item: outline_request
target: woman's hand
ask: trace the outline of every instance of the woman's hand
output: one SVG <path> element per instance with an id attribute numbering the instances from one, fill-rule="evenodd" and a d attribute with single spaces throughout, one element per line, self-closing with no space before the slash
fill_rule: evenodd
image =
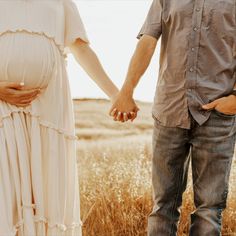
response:
<path id="1" fill-rule="evenodd" d="M 24 84 L 5 81 L 1 81 L 0 84 L 0 100 L 4 101 L 12 105 L 23 107 L 29 106 L 33 100 L 37 98 L 37 97 L 40 93 L 40 89 L 38 88 L 34 89 L 25 87 Z"/>

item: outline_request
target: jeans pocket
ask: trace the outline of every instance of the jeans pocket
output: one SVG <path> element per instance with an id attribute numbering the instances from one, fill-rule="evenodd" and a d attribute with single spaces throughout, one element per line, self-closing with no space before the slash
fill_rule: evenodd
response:
<path id="1" fill-rule="evenodd" d="M 213 111 L 219 116 L 225 118 L 234 118 L 236 115 L 235 114 L 233 115 L 223 113 L 215 109 Z"/>

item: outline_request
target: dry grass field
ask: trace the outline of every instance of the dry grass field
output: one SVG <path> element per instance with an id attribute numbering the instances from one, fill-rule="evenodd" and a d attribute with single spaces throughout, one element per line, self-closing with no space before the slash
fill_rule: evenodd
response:
<path id="1" fill-rule="evenodd" d="M 139 103 L 141 110 L 138 118 L 134 123 L 120 124 L 114 122 L 106 115 L 111 103 L 104 100 L 75 100 L 75 109 L 77 133 L 80 138 L 78 144 L 78 163 L 80 182 L 81 205 L 84 236 L 142 236 L 146 235 L 146 230 L 147 216 L 152 208 L 151 185 L 151 139 L 153 122 L 151 116 L 151 105 L 147 103 Z M 224 212 L 223 229 L 223 236 L 236 235 L 236 171 L 233 171 L 231 175 L 231 185 L 228 204 L 228 210 Z M 189 219 L 190 212 L 194 210 L 192 196 L 191 182 L 189 181 L 187 190 L 184 196 L 184 203 L 181 212 L 181 219 L 178 236 L 183 236 L 188 235 Z M 236 169 L 236 164 L 234 160 L 233 170 Z"/>

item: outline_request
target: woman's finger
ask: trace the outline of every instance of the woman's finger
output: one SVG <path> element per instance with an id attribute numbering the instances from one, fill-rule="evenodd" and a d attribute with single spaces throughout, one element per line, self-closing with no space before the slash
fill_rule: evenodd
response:
<path id="1" fill-rule="evenodd" d="M 133 121 L 137 116 L 137 113 L 132 111 L 133 112 L 129 112 L 129 120 Z"/>
<path id="2" fill-rule="evenodd" d="M 39 94 L 35 94 L 31 96 L 22 96 L 18 97 L 18 96 L 11 98 L 11 104 L 16 105 L 28 105 L 39 96 Z"/>
<path id="3" fill-rule="evenodd" d="M 123 114 L 123 120 L 126 122 L 129 120 L 128 115 L 125 111 Z"/>
<path id="4" fill-rule="evenodd" d="M 115 108 L 111 111 L 110 115 L 114 117 L 115 116 L 117 115 L 117 108 Z"/>
<path id="5" fill-rule="evenodd" d="M 122 118 L 122 112 L 119 111 L 117 116 L 117 120 L 120 121 L 124 120 Z"/>
<path id="6" fill-rule="evenodd" d="M 22 108 L 32 105 L 29 103 L 25 103 L 27 104 L 21 104 L 15 105 L 18 107 L 24 107 Z"/>
<path id="7" fill-rule="evenodd" d="M 18 102 L 23 104 L 26 103 L 30 103 L 38 97 L 36 96 L 34 97 L 32 97 L 27 99 L 23 99 Z"/>
<path id="8" fill-rule="evenodd" d="M 130 112 L 128 112 L 127 115 L 129 120 L 132 118 Z"/>
<path id="9" fill-rule="evenodd" d="M 134 113 L 133 111 L 129 113 L 131 118 L 132 119 L 135 115 L 135 111 Z"/>
<path id="10" fill-rule="evenodd" d="M 134 113 L 132 118 L 131 121 L 133 122 L 137 117 L 137 113 Z"/>
<path id="11" fill-rule="evenodd" d="M 11 82 L 7 82 L 6 88 L 7 86 L 7 88 L 18 89 L 22 89 L 24 87 L 24 83 L 19 83 Z"/>
<path id="12" fill-rule="evenodd" d="M 26 107 L 30 105 L 30 103 L 18 103 L 20 102 L 16 103 L 13 101 L 8 101 L 8 103 L 10 103 L 12 105 L 19 107 Z"/>
<path id="13" fill-rule="evenodd" d="M 18 90 L 14 90 L 16 91 L 12 91 L 11 90 L 13 97 L 18 98 L 26 99 L 27 98 L 33 97 L 39 94 L 41 92 L 38 90 L 28 91 Z"/>
<path id="14" fill-rule="evenodd" d="M 118 121 L 117 118 L 117 116 L 114 116 L 113 119 L 114 121 Z"/>
<path id="15" fill-rule="evenodd" d="M 39 93 L 42 91 L 39 89 L 27 89 L 25 90 L 18 91 L 18 90 L 14 91 L 22 95 L 26 95 L 35 93 Z"/>
<path id="16" fill-rule="evenodd" d="M 41 89 L 40 87 L 34 88 L 27 86 L 25 86 L 24 82 L 18 83 L 11 82 L 7 84 L 7 88 L 13 89 L 14 90 L 18 90 L 27 92 L 28 90 L 28 92 L 32 91 L 32 92 L 36 90 L 41 90 Z"/>

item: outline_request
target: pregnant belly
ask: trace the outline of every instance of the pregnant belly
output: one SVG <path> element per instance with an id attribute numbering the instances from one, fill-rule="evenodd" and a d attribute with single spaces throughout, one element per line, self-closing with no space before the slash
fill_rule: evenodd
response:
<path id="1" fill-rule="evenodd" d="M 55 69 L 55 57 L 53 51 L 53 42 L 49 39 L 43 35 L 33 34 L 25 32 L 17 32 L 15 33 L 7 33 L 3 34 L 0 38 L 0 80 L 6 80 L 10 82 L 15 82 L 19 83 L 24 82 L 25 85 L 34 88 L 44 88 L 47 86 L 51 79 Z"/>

